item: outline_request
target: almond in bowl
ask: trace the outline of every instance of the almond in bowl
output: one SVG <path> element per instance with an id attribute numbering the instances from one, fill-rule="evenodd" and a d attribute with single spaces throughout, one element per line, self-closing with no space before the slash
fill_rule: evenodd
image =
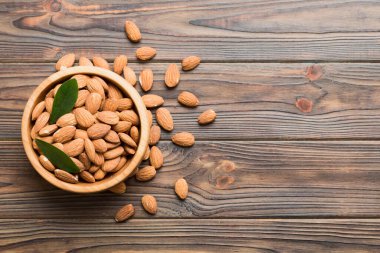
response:
<path id="1" fill-rule="evenodd" d="M 24 111 L 22 126 L 22 134 L 23 142 L 28 158 L 38 173 L 55 186 L 65 190 L 83 193 L 102 191 L 112 187 L 125 180 L 140 163 L 144 157 L 148 146 L 150 127 L 146 113 L 147 110 L 140 96 L 134 88 L 120 76 L 108 70 L 90 66 L 79 66 L 59 71 L 48 78 L 38 86 L 31 96 Z M 130 131 L 132 127 L 135 131 Z"/>

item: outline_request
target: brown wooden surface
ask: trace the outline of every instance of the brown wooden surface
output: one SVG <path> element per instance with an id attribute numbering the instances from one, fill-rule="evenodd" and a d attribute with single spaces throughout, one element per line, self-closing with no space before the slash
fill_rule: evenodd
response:
<path id="1" fill-rule="evenodd" d="M 199 1 L 78 1 L 22 1 L 0 0 L 0 251 L 19 252 L 236 252 L 380 252 L 380 62 L 379 1 L 290 1 L 246 0 L 230 1 L 217 0 Z M 152 93 L 165 97 L 165 104 L 173 113 L 176 131 L 192 131 L 198 141 L 192 149 L 184 149 L 171 145 L 169 133 L 163 133 L 160 145 L 165 157 L 165 165 L 152 182 L 144 183 L 129 179 L 127 193 L 120 196 L 107 192 L 89 195 L 77 195 L 55 189 L 36 174 L 26 159 L 21 143 L 20 126 L 23 107 L 34 87 L 54 71 L 54 62 L 67 51 L 88 57 L 98 53 L 110 61 L 120 53 L 127 53 L 132 68 L 139 72 L 144 66 L 153 68 L 156 81 Z M 168 91 L 163 84 L 163 74 L 168 64 L 192 54 L 201 55 L 203 63 L 194 71 L 182 74 L 180 86 Z M 126 18 L 137 21 L 144 35 L 141 44 L 130 44 L 124 36 L 123 23 Z M 112 218 L 115 211 L 126 202 L 136 205 L 136 216 L 126 224 L 115 224 Z M 199 96 L 202 105 L 195 109 L 188 109 L 178 105 L 175 98 L 182 89 L 191 91 Z M 134 50 L 141 45 L 157 47 L 158 53 L 152 62 L 139 65 L 134 57 Z M 139 203 L 142 194 L 154 194 L 158 200 L 159 212 L 153 217 L 145 213 Z M 179 177 L 185 177 L 189 183 L 190 193 L 186 201 L 180 202 L 173 193 L 173 183 Z M 218 113 L 217 122 L 205 127 L 199 127 L 196 122 L 197 114 L 211 107 Z M 223 159 L 235 163 L 236 169 L 223 165 Z"/>

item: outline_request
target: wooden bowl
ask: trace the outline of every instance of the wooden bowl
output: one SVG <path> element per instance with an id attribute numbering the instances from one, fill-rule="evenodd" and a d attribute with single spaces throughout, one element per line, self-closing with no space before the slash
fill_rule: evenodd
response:
<path id="1" fill-rule="evenodd" d="M 79 193 L 91 193 L 103 191 L 125 180 L 137 167 L 141 162 L 145 153 L 148 144 L 149 134 L 149 125 L 145 106 L 139 94 L 132 85 L 127 82 L 124 78 L 111 71 L 97 67 L 87 66 L 79 66 L 65 69 L 53 74 L 44 80 L 32 93 L 25 107 L 22 120 L 22 125 L 21 129 L 22 135 L 22 139 L 25 151 L 28 158 L 35 170 L 46 180 L 53 185 L 63 190 Z M 135 107 L 140 119 L 140 140 L 135 154 L 130 163 L 125 166 L 117 172 L 107 178 L 94 183 L 85 183 L 81 182 L 77 184 L 72 184 L 64 182 L 56 178 L 53 173 L 46 170 L 39 162 L 37 153 L 32 146 L 31 132 L 32 124 L 31 117 L 32 111 L 36 104 L 44 99 L 47 92 L 57 84 L 66 80 L 77 74 L 96 75 L 101 77 L 112 83 L 122 91 L 124 95 L 128 96 L 133 100 Z"/>

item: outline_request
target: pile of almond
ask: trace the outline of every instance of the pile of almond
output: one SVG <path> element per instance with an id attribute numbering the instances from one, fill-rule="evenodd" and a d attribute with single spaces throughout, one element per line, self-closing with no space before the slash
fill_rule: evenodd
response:
<path id="1" fill-rule="evenodd" d="M 115 172 L 128 161 L 128 155 L 133 155 L 139 139 L 138 117 L 134 111 L 132 101 L 128 98 L 123 98 L 121 93 L 113 86 L 109 85 L 98 77 L 74 76 L 82 85 L 80 98 L 73 113 L 65 116 L 71 122 L 62 125 L 50 126 L 46 125 L 47 120 L 37 119 L 42 116 L 48 118 L 48 105 L 54 97 L 54 91 L 48 93 L 46 100 L 37 105 L 39 117 L 35 117 L 36 121 L 34 131 L 39 134 L 43 133 L 47 129 L 53 129 L 48 135 L 40 136 L 60 147 L 75 159 L 76 163 L 82 163 L 83 170 L 80 175 L 83 180 L 88 182 L 102 179 L 109 173 Z M 160 141 L 161 129 L 170 132 L 175 129 L 174 120 L 169 110 L 163 106 L 165 98 L 150 93 L 142 96 L 143 101 L 148 110 L 148 114 L 151 125 L 149 145 L 144 159 L 149 159 L 150 165 L 136 170 L 135 176 L 138 181 L 148 181 L 155 177 L 156 171 L 163 166 L 164 160 L 161 150 L 155 145 Z M 128 59 L 126 55 L 119 55 L 114 59 L 112 71 L 123 76 L 134 87 L 137 82 L 135 71 L 128 66 Z M 174 88 L 179 84 L 181 72 L 177 64 L 169 64 L 165 73 L 165 83 L 168 88 Z M 152 89 L 154 81 L 154 74 L 151 69 L 145 68 L 140 72 L 138 80 L 142 90 L 147 93 Z M 195 142 L 194 136 L 188 132 L 179 132 L 172 135 L 172 142 L 183 147 L 191 147 Z M 201 103 L 195 94 L 184 90 L 178 96 L 178 102 L 182 105 L 188 107 L 196 107 Z M 125 21 L 125 31 L 130 42 L 139 43 L 142 37 L 139 29 L 133 21 Z M 96 56 L 91 60 L 85 57 L 80 57 L 79 66 L 95 66 L 111 70 L 110 64 L 102 57 Z M 155 57 L 157 50 L 151 47 L 144 46 L 137 49 L 135 53 L 136 58 L 141 61 L 147 61 Z M 142 199 L 142 206 L 149 213 L 154 215 L 157 211 L 157 203 L 155 197 L 146 194 Z M 186 199 L 188 192 L 188 185 L 185 179 L 181 178 L 175 182 L 174 187 L 175 192 L 180 199 Z M 134 215 L 134 208 L 132 204 L 128 204 L 120 209 L 115 216 L 117 222 L 124 221 Z M 183 59 L 181 63 L 183 72 L 195 69 L 200 63 L 201 59 L 196 56 L 190 56 Z M 64 68 L 72 67 L 75 62 L 75 54 L 68 54 L 60 58 L 55 67 L 58 71 Z M 216 114 L 211 108 L 198 115 L 198 122 L 201 126 L 215 121 Z M 125 183 L 121 183 L 109 189 L 114 193 L 123 193 L 127 190 Z M 68 127 L 69 137 L 58 141 L 53 137 L 65 128 Z M 76 152 L 71 154 L 70 150 L 73 142 L 77 142 L 75 146 Z M 156 126 L 153 122 L 151 110 L 155 110 Z M 78 180 L 75 175 L 71 175 L 73 182 Z M 92 87 L 96 79 L 98 84 L 96 88 Z M 82 119 L 86 121 L 79 123 Z"/>

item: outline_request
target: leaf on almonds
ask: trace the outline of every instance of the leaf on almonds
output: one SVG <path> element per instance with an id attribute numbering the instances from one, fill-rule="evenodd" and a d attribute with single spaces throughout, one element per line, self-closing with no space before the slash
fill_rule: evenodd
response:
<path id="1" fill-rule="evenodd" d="M 66 171 L 72 173 L 79 173 L 80 171 L 76 164 L 72 161 L 70 157 L 65 154 L 64 152 L 52 145 L 46 142 L 39 139 L 35 139 L 36 143 L 38 147 L 51 163 L 58 168 Z"/>
<path id="2" fill-rule="evenodd" d="M 53 106 L 52 111 L 49 122 L 50 124 L 54 124 L 58 118 L 67 113 L 71 112 L 78 97 L 78 86 L 77 81 L 74 77 L 74 79 L 70 79 L 66 81 L 61 85 L 56 94 L 54 98 Z"/>

